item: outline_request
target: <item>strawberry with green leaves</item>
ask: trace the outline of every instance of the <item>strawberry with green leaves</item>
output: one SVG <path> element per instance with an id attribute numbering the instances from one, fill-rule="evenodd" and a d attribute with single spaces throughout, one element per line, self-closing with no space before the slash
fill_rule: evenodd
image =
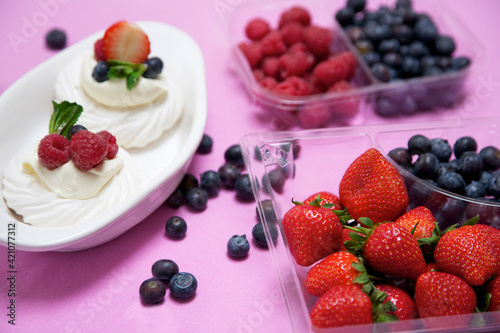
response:
<path id="1" fill-rule="evenodd" d="M 392 222 L 380 223 L 375 224 L 369 218 L 360 218 L 359 222 L 368 227 L 344 227 L 360 233 L 364 235 L 351 234 L 352 241 L 345 243 L 346 248 L 355 252 L 361 252 L 366 264 L 377 272 L 391 276 L 411 279 L 415 279 L 421 274 L 426 271 L 426 263 L 421 249 L 417 241 L 410 231 L 398 224 Z"/>
<path id="2" fill-rule="evenodd" d="M 470 225 L 467 223 L 475 223 L 472 219 L 463 226 L 444 233 L 439 240 L 434 251 L 434 258 L 440 271 L 456 275 L 463 279 L 472 286 L 479 286 L 486 282 L 497 270 L 499 263 L 496 257 L 488 236 L 482 231 L 474 225 Z"/>
<path id="3" fill-rule="evenodd" d="M 368 217 L 374 222 L 393 221 L 406 212 L 408 205 L 408 195 L 406 187 L 402 177 L 397 170 L 377 149 L 371 148 L 358 157 L 347 169 L 340 182 L 339 191 L 340 200 L 343 206 L 346 207 L 350 215 L 357 220 L 361 217 Z"/>
<path id="4" fill-rule="evenodd" d="M 319 197 L 321 201 L 321 205 L 328 204 L 332 205 L 331 208 L 333 210 L 343 210 L 342 206 L 340 202 L 340 198 L 336 195 L 330 192 L 326 191 L 322 191 L 314 194 L 310 196 L 303 201 L 304 204 L 308 204 L 314 200 Z"/>
<path id="5" fill-rule="evenodd" d="M 307 292 L 315 296 L 319 297 L 334 285 L 351 285 L 353 284 L 361 288 L 362 284 L 354 283 L 354 279 L 362 273 L 353 267 L 352 263 L 359 263 L 360 261 L 356 256 L 349 252 L 344 251 L 340 251 L 331 254 L 315 265 L 308 271 L 304 284 Z"/>
<path id="6" fill-rule="evenodd" d="M 126 21 L 120 21 L 115 23 L 106 30 L 103 38 L 102 45 L 103 51 L 107 60 L 116 60 L 136 64 L 145 62 L 150 52 L 150 42 L 147 35 L 140 27 L 133 23 Z"/>
<path id="7" fill-rule="evenodd" d="M 486 293 L 489 294 L 489 299 L 488 304 L 487 311 L 500 311 L 500 277 L 497 277 L 489 282 L 488 283 L 486 289 Z"/>
<path id="8" fill-rule="evenodd" d="M 301 266 L 309 266 L 340 249 L 342 236 L 342 226 L 338 216 L 329 208 L 322 206 L 320 200 L 315 200 L 309 204 L 303 204 L 295 201 L 295 206 L 288 210 L 284 216 L 282 222 L 283 230 L 287 240 L 290 251 L 297 264 Z"/>
<path id="9" fill-rule="evenodd" d="M 414 229 L 413 234 L 416 239 L 427 238 L 432 237 L 435 226 L 436 220 L 433 215 L 431 211 L 427 208 L 423 206 L 419 206 L 415 208 L 410 210 L 398 218 L 395 223 L 403 226 L 410 231 Z"/>
<path id="10" fill-rule="evenodd" d="M 469 284 L 458 276 L 452 274 L 441 272 L 436 272 L 430 271 L 419 276 L 416 282 L 415 293 L 415 303 L 417 307 L 419 318 L 466 314 L 474 312 L 477 304 L 475 292 Z"/>
<path id="11" fill-rule="evenodd" d="M 398 317 L 398 320 L 404 320 L 413 319 L 417 317 L 417 311 L 415 303 L 412 297 L 406 292 L 400 288 L 391 285 L 385 284 L 380 284 L 375 286 L 379 291 L 384 292 L 387 296 L 383 303 L 390 301 L 394 304 L 397 309 L 392 313 Z"/>

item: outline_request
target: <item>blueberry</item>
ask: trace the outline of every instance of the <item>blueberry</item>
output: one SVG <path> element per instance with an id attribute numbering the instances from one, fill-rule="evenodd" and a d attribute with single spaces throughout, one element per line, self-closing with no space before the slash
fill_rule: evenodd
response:
<path id="1" fill-rule="evenodd" d="M 258 223 L 253 227 L 252 232 L 252 236 L 254 240 L 257 245 L 264 248 L 268 248 L 268 245 L 267 240 L 265 236 L 264 228 L 262 223 Z M 278 236 L 278 230 L 275 224 L 267 224 L 269 231 L 273 244 L 277 244 L 276 243 Z"/>
<path id="2" fill-rule="evenodd" d="M 262 156 L 260 150 L 258 146 L 255 146 L 254 151 L 254 159 L 258 161 L 262 161 Z"/>
<path id="3" fill-rule="evenodd" d="M 254 195 L 252 190 L 250 176 L 247 174 L 243 174 L 239 176 L 238 176 L 235 182 L 236 197 L 241 200 L 246 201 L 253 201 L 254 199 Z"/>
<path id="4" fill-rule="evenodd" d="M 224 156 L 225 160 L 227 163 L 231 163 L 239 167 L 243 167 L 244 165 L 244 161 L 240 144 L 236 144 L 231 146 L 225 151 Z"/>
<path id="5" fill-rule="evenodd" d="M 261 207 L 264 220 L 269 224 L 270 223 L 275 223 L 278 221 L 274 207 L 273 203 L 270 199 L 266 199 L 261 201 Z M 256 208 L 256 213 L 259 218 L 259 222 L 264 222 L 261 218 L 259 213 L 258 206 Z"/>
<path id="6" fill-rule="evenodd" d="M 418 16 L 416 12 L 414 10 L 410 9 L 407 9 L 403 11 L 403 23 L 412 27 L 413 27 L 416 22 L 418 18 Z"/>
<path id="7" fill-rule="evenodd" d="M 424 72 L 423 70 L 423 76 L 434 76 L 443 74 L 443 70 L 442 70 L 438 67 L 429 67 L 431 68 L 427 68 Z"/>
<path id="8" fill-rule="evenodd" d="M 488 181 L 487 191 L 487 195 L 488 194 L 495 197 L 495 199 L 499 199 L 500 197 L 500 172 L 497 171 L 492 174 Z"/>
<path id="9" fill-rule="evenodd" d="M 185 196 L 183 192 L 178 188 L 176 188 L 173 193 L 169 196 L 165 202 L 169 207 L 176 209 L 184 205 L 185 201 Z"/>
<path id="10" fill-rule="evenodd" d="M 177 264 L 173 261 L 169 259 L 160 259 L 155 262 L 152 266 L 152 267 L 151 271 L 154 277 L 162 281 L 163 282 L 168 283 L 171 279 L 173 276 L 179 272 L 179 268 Z"/>
<path id="11" fill-rule="evenodd" d="M 383 54 L 391 52 L 399 52 L 400 46 L 400 42 L 396 39 L 385 39 L 379 43 L 378 48 L 377 48 L 380 53 Z"/>
<path id="12" fill-rule="evenodd" d="M 461 175 L 457 173 L 453 172 L 448 172 L 443 174 L 438 178 L 437 183 L 439 187 L 457 194 L 461 194 L 461 195 L 465 194 L 465 189 L 466 185 L 465 181 Z"/>
<path id="13" fill-rule="evenodd" d="M 436 138 L 431 140 L 431 153 L 432 153 L 438 158 L 439 162 L 448 162 L 453 152 L 451 147 L 448 142 L 448 141 L 440 138 Z"/>
<path id="14" fill-rule="evenodd" d="M 485 170 L 494 171 L 500 168 L 500 150 L 497 148 L 493 146 L 488 146 L 481 149 L 479 153 L 483 160 L 483 169 Z"/>
<path id="15" fill-rule="evenodd" d="M 246 237 L 246 235 L 238 236 L 240 235 L 233 235 L 229 240 L 227 244 L 227 250 L 229 255 L 234 258 L 241 258 L 245 257 L 248 253 L 250 248 L 250 245 Z"/>
<path id="16" fill-rule="evenodd" d="M 195 188 L 199 186 L 199 183 L 196 177 L 192 174 L 185 174 L 182 179 L 180 184 L 178 187 L 182 192 L 185 195 L 190 189 Z"/>
<path id="17" fill-rule="evenodd" d="M 401 76 L 404 78 L 411 78 L 416 77 L 420 75 L 420 61 L 416 57 L 409 55 L 402 57 L 400 70 L 401 72 Z"/>
<path id="18" fill-rule="evenodd" d="M 143 76 L 143 77 L 151 79 L 154 79 L 162 72 L 163 68 L 163 63 L 161 59 L 157 57 L 153 57 L 148 59 L 145 63 L 147 67 L 146 71 L 144 71 Z"/>
<path id="19" fill-rule="evenodd" d="M 423 42 L 417 40 L 412 42 L 409 45 L 409 49 L 410 55 L 411 55 L 417 58 L 421 58 L 425 56 L 430 54 L 430 50 L 429 49 Z"/>
<path id="20" fill-rule="evenodd" d="M 452 37 L 442 35 L 442 36 L 437 37 L 435 41 L 434 47 L 436 54 L 440 55 L 449 56 L 455 51 L 456 46 L 454 41 Z"/>
<path id="21" fill-rule="evenodd" d="M 462 176 L 466 182 L 473 180 L 477 180 L 480 178 L 481 172 L 483 168 L 483 163 L 482 159 L 480 155 L 473 151 L 465 151 L 462 155 L 458 160 L 458 171 Z"/>
<path id="22" fill-rule="evenodd" d="M 109 66 L 106 61 L 98 61 L 96 66 L 95 66 L 93 70 L 92 77 L 98 82 L 105 82 L 103 81 L 109 80 L 108 79 L 107 75 L 109 70 Z"/>
<path id="23" fill-rule="evenodd" d="M 400 53 L 402 57 L 409 56 L 411 55 L 409 45 L 401 45 L 399 54 Z"/>
<path id="24" fill-rule="evenodd" d="M 420 18 L 416 23 L 414 29 L 416 37 L 421 41 L 427 43 L 434 43 L 435 41 L 438 37 L 438 30 L 434 23 L 429 19 L 425 18 L 425 19 Z"/>
<path id="25" fill-rule="evenodd" d="M 413 114 L 418 110 L 418 106 L 415 100 L 412 96 L 408 95 L 406 96 L 405 96 L 400 105 L 400 110 L 402 114 L 409 115 Z"/>
<path id="26" fill-rule="evenodd" d="M 47 33 L 46 38 L 45 37 L 47 46 L 51 49 L 57 50 L 62 49 L 66 46 L 66 33 L 63 31 L 59 29 L 53 29 Z"/>
<path id="27" fill-rule="evenodd" d="M 409 26 L 405 24 L 401 24 L 393 27 L 393 35 L 396 40 L 397 40 L 402 44 L 408 44 L 413 41 L 413 29 Z"/>
<path id="28" fill-rule="evenodd" d="M 395 116 L 399 113 L 399 109 L 398 104 L 386 98 L 377 98 L 375 108 L 375 112 L 379 115 L 383 117 L 391 117 Z"/>
<path id="29" fill-rule="evenodd" d="M 419 155 L 423 153 L 426 153 L 431 152 L 432 142 L 431 140 L 424 136 L 419 134 L 418 134 L 411 137 L 408 142 L 408 149 L 411 155 Z"/>
<path id="30" fill-rule="evenodd" d="M 191 273 L 183 272 L 179 272 L 173 276 L 169 283 L 169 288 L 172 296 L 179 299 L 187 299 L 191 297 L 195 294 L 198 285 L 197 280 Z"/>
<path id="31" fill-rule="evenodd" d="M 207 154 L 211 152 L 212 150 L 213 145 L 213 141 L 211 137 L 209 135 L 205 134 L 204 133 L 201 141 L 197 149 L 196 153 L 201 154 Z"/>
<path id="32" fill-rule="evenodd" d="M 201 211 L 205 209 L 207 205 L 208 197 L 208 195 L 206 191 L 200 188 L 191 188 L 186 194 L 186 203 L 188 207 L 192 209 L 197 211 Z"/>
<path id="33" fill-rule="evenodd" d="M 352 8 L 346 7 L 345 7 L 341 9 L 335 14 L 335 18 L 340 25 L 344 27 L 345 27 L 353 23 L 353 21 L 355 13 Z"/>
<path id="34" fill-rule="evenodd" d="M 220 190 L 221 186 L 221 181 L 219 173 L 216 172 L 212 170 L 208 170 L 200 175 L 200 187 L 206 191 L 209 197 L 213 197 L 217 196 Z"/>
<path id="35" fill-rule="evenodd" d="M 479 179 L 479 183 L 480 182 L 487 186 L 490 178 L 491 178 L 492 174 L 491 172 L 484 170 L 481 172 L 481 174 Z M 484 169 L 484 165 L 483 164 L 483 169 Z"/>
<path id="36" fill-rule="evenodd" d="M 407 166 L 411 165 L 412 161 L 412 159 L 411 155 L 407 149 L 402 147 L 392 149 L 388 154 L 390 158 L 394 160 L 397 164 L 403 166 Z"/>
<path id="37" fill-rule="evenodd" d="M 365 8 L 366 4 L 366 0 L 348 0 L 346 6 L 350 8 L 355 12 L 360 12 Z"/>
<path id="38" fill-rule="evenodd" d="M 371 68 L 371 70 L 374 76 L 379 80 L 383 82 L 389 82 L 391 79 L 391 74 L 390 70 L 388 66 L 382 63 L 375 63 Z"/>
<path id="39" fill-rule="evenodd" d="M 455 57 L 451 59 L 450 64 L 450 70 L 458 71 L 466 68 L 470 65 L 470 59 L 466 57 Z"/>
<path id="40" fill-rule="evenodd" d="M 429 55 L 424 55 L 420 60 L 420 71 L 423 72 L 428 69 L 432 67 L 437 67 L 437 59 L 435 56 Z"/>
<path id="41" fill-rule="evenodd" d="M 350 41 L 354 43 L 366 37 L 362 28 L 357 26 L 356 26 L 349 28 L 346 32 L 346 33 Z"/>
<path id="42" fill-rule="evenodd" d="M 87 130 L 87 128 L 82 125 L 76 124 L 71 127 L 69 131 L 69 138 L 70 138 L 75 134 L 82 130 Z"/>
<path id="43" fill-rule="evenodd" d="M 166 288 L 162 281 L 156 278 L 149 278 L 141 283 L 139 290 L 140 297 L 145 303 L 154 304 L 161 302 L 164 298 L 166 294 Z"/>
<path id="44" fill-rule="evenodd" d="M 393 52 L 389 52 L 383 55 L 382 62 L 391 68 L 398 69 L 401 67 L 402 63 L 402 58 L 399 53 Z M 394 78 L 395 78 L 394 75 L 390 75 Z M 396 77 L 400 75 L 396 74 Z"/>
<path id="45" fill-rule="evenodd" d="M 436 175 L 438 169 L 439 161 L 435 155 L 431 153 L 424 153 L 420 154 L 416 162 L 413 164 L 415 175 L 420 178 L 427 179 L 433 179 Z"/>
<path id="46" fill-rule="evenodd" d="M 410 0 L 397 0 L 395 6 L 395 8 L 400 9 L 411 9 L 412 7 L 412 1 Z"/>
<path id="47" fill-rule="evenodd" d="M 363 57 L 364 60 L 370 68 L 372 66 L 376 63 L 379 62 L 382 60 L 380 54 L 376 52 L 371 51 L 364 54 Z"/>
<path id="48" fill-rule="evenodd" d="M 269 184 L 273 190 L 279 193 L 281 193 L 283 189 L 285 182 L 285 174 L 283 170 L 284 169 L 278 168 L 276 169 L 270 170 L 268 173 L 264 174 L 262 182 L 264 184 Z"/>
<path id="49" fill-rule="evenodd" d="M 444 71 L 445 70 L 447 70 L 451 65 L 451 57 L 447 56 L 436 56 L 436 66 Z"/>
<path id="50" fill-rule="evenodd" d="M 486 194 L 486 185 L 478 181 L 473 181 L 466 185 L 465 190 L 465 196 L 472 198 L 480 198 L 485 196 Z"/>
<path id="51" fill-rule="evenodd" d="M 454 153 L 456 158 L 459 159 L 462 155 L 464 153 L 467 151 L 477 151 L 477 143 L 474 138 L 473 138 L 469 136 L 465 136 L 456 140 L 453 147 Z"/>
<path id="52" fill-rule="evenodd" d="M 241 173 L 241 170 L 235 165 L 230 163 L 226 163 L 220 167 L 218 171 L 221 181 L 222 186 L 229 189 L 234 189 L 236 180 Z"/>
<path id="53" fill-rule="evenodd" d="M 186 233 L 187 229 L 187 224 L 185 220 L 181 217 L 177 216 L 173 216 L 168 219 L 166 223 L 165 228 L 166 233 L 170 238 L 175 239 L 180 239 L 184 237 Z"/>
<path id="54" fill-rule="evenodd" d="M 448 162 L 439 163 L 438 168 L 436 175 L 436 178 L 438 178 L 443 174 L 447 172 L 458 172 L 457 160 L 452 160 L 454 161 Z"/>
<path id="55" fill-rule="evenodd" d="M 392 28 L 388 25 L 381 25 L 378 23 L 374 21 L 370 21 L 365 25 L 364 30 L 365 34 L 372 42 L 377 43 L 381 42 L 382 41 L 391 37 L 392 33 Z"/>

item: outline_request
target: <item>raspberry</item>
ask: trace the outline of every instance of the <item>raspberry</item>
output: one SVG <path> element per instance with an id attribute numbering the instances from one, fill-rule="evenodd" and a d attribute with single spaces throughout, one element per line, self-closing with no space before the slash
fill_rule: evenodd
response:
<path id="1" fill-rule="evenodd" d="M 253 41 L 257 41 L 263 38 L 266 34 L 270 32 L 270 27 L 268 23 L 262 19 L 258 18 L 251 20 L 247 25 L 245 29 L 245 33 L 248 38 Z"/>
<path id="2" fill-rule="evenodd" d="M 308 52 L 308 49 L 305 43 L 301 42 L 297 43 L 296 43 L 291 46 L 290 47 L 288 51 L 289 53 L 300 52 Z"/>
<path id="3" fill-rule="evenodd" d="M 262 53 L 261 45 L 258 43 L 253 43 L 249 44 L 245 43 L 240 43 L 238 46 L 248 61 L 252 69 L 258 68 L 263 56 Z"/>
<path id="4" fill-rule="evenodd" d="M 356 69 L 357 63 L 356 59 L 354 55 L 351 51 L 345 51 L 343 52 L 338 54 L 337 57 L 343 62 L 347 65 L 348 71 L 347 69 L 347 74 L 345 80 L 350 80 L 354 77 Z"/>
<path id="5" fill-rule="evenodd" d="M 284 27 L 287 23 L 292 22 L 297 22 L 304 26 L 308 26 L 310 24 L 311 18 L 310 14 L 307 9 L 304 8 L 299 6 L 294 6 L 287 10 L 282 13 L 280 18 L 279 25 L 280 28 Z"/>
<path id="6" fill-rule="evenodd" d="M 113 159 L 117 154 L 119 148 L 116 142 L 116 138 L 110 133 L 107 131 L 102 131 L 97 133 L 98 137 L 99 136 L 107 142 L 107 151 L 106 158 L 109 159 Z"/>
<path id="7" fill-rule="evenodd" d="M 281 76 L 283 78 L 294 76 L 302 76 L 308 71 L 310 67 L 310 63 L 308 62 L 308 58 L 306 54 L 302 52 L 296 52 L 292 53 L 287 53 L 283 55 L 279 59 L 279 64 Z"/>
<path id="8" fill-rule="evenodd" d="M 263 60 L 262 65 L 262 69 L 265 75 L 269 77 L 272 77 L 277 78 L 279 73 L 280 67 L 280 59 L 277 57 L 267 57 Z"/>
<path id="9" fill-rule="evenodd" d="M 67 138 L 61 135 L 57 134 L 49 134 L 44 137 L 40 142 L 38 146 L 38 157 L 42 165 L 48 169 L 53 170 L 66 163 L 71 159 L 70 144 Z"/>
<path id="10" fill-rule="evenodd" d="M 286 46 L 282 39 L 281 34 L 277 31 L 272 31 L 265 36 L 261 41 L 261 46 L 263 55 L 268 56 L 279 56 L 285 53 L 286 49 Z"/>
<path id="11" fill-rule="evenodd" d="M 305 79 L 293 76 L 287 78 L 276 86 L 273 91 L 278 94 L 292 96 L 304 96 L 310 94 L 311 89 Z"/>
<path id="12" fill-rule="evenodd" d="M 107 61 L 106 56 L 103 49 L 103 39 L 101 38 L 94 43 L 94 56 L 97 61 Z"/>
<path id="13" fill-rule="evenodd" d="M 303 37 L 305 43 L 312 54 L 318 57 L 323 58 L 328 56 L 333 38 L 332 30 L 312 25 L 304 29 Z"/>
<path id="14" fill-rule="evenodd" d="M 266 77 L 259 82 L 261 86 L 269 90 L 273 90 L 277 85 L 278 84 L 275 78 L 271 77 Z"/>
<path id="15" fill-rule="evenodd" d="M 308 129 L 313 128 L 317 128 L 325 126 L 331 118 L 331 113 L 327 103 L 318 102 L 316 103 L 308 103 L 303 106 L 300 110 L 298 118 L 299 124 L 304 128 Z"/>
<path id="16" fill-rule="evenodd" d="M 253 70 L 252 73 L 254 77 L 257 82 L 261 81 L 265 76 L 265 74 L 263 70 L 259 68 Z"/>
<path id="17" fill-rule="evenodd" d="M 82 170 L 89 170 L 103 162 L 107 154 L 107 142 L 100 136 L 86 130 L 82 130 L 72 136 L 70 143 L 71 154 L 71 158 L 77 167 Z"/>
<path id="18" fill-rule="evenodd" d="M 360 102 L 359 96 L 351 95 L 347 95 L 339 100 L 335 102 L 332 106 L 332 114 L 345 117 L 353 117 L 358 113 L 358 109 Z M 328 90 L 328 92 L 341 92 L 348 91 L 352 89 L 352 85 L 348 82 L 344 80 L 341 80 L 331 86 Z"/>
<path id="19" fill-rule="evenodd" d="M 291 22 L 287 24 L 282 28 L 280 30 L 281 35 L 284 42 L 287 46 L 290 46 L 296 43 L 302 42 L 303 38 L 303 33 L 304 29 L 302 25 L 300 23 L 296 22 Z"/>
<path id="20" fill-rule="evenodd" d="M 314 74 L 319 82 L 325 86 L 329 87 L 335 83 L 342 80 L 347 80 L 351 78 L 354 74 L 356 63 L 355 59 L 353 57 L 352 53 L 348 52 L 344 52 L 337 55 L 327 60 L 323 61 L 316 65 L 314 69 Z"/>

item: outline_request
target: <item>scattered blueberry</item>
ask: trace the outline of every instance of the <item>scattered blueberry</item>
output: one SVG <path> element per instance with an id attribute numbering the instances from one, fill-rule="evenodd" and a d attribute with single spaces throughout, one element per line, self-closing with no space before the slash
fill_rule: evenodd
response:
<path id="1" fill-rule="evenodd" d="M 240 235 L 233 235 L 229 240 L 227 244 L 227 250 L 229 255 L 234 258 L 241 258 L 245 257 L 248 253 L 250 248 L 250 245 L 246 237 L 246 235 L 238 236 Z"/>
<path id="2" fill-rule="evenodd" d="M 188 207 L 192 209 L 197 211 L 201 211 L 205 209 L 207 205 L 208 199 L 208 195 L 206 191 L 200 188 L 191 188 L 186 194 L 186 203 Z"/>
<path id="3" fill-rule="evenodd" d="M 46 42 L 47 46 L 51 49 L 57 50 L 62 49 L 66 46 L 66 33 L 63 31 L 59 29 L 53 29 L 47 33 L 46 38 Z"/>
<path id="4" fill-rule="evenodd" d="M 264 174 L 262 182 L 263 184 L 267 184 L 269 181 L 269 184 L 273 190 L 279 193 L 281 193 L 283 189 L 285 182 L 285 172 L 280 168 L 276 168 L 278 169 L 273 169 L 268 172 L 269 173 Z"/>
<path id="5" fill-rule="evenodd" d="M 477 142 L 472 137 L 468 136 L 464 136 L 456 140 L 456 141 L 453 147 L 454 152 L 455 156 L 457 159 L 461 157 L 464 152 L 468 151 L 472 151 L 476 152 L 477 150 Z"/>
<path id="6" fill-rule="evenodd" d="M 185 204 L 186 201 L 184 193 L 179 189 L 181 188 L 176 188 L 172 194 L 168 197 L 165 203 L 170 207 L 176 209 L 180 207 Z"/>
<path id="7" fill-rule="evenodd" d="M 205 134 L 204 133 L 201 141 L 198 147 L 196 152 L 199 154 L 207 154 L 211 152 L 212 150 L 213 144 L 213 140 L 209 135 Z"/>
<path id="8" fill-rule="evenodd" d="M 463 195 L 465 193 L 465 189 L 466 185 L 465 181 L 461 175 L 457 173 L 453 172 L 448 172 L 443 174 L 438 178 L 437 183 L 439 187 L 452 192 L 455 193 Z"/>
<path id="9" fill-rule="evenodd" d="M 69 138 L 70 138 L 75 134 L 82 130 L 87 130 L 87 128 L 82 125 L 76 124 L 71 127 L 69 131 Z"/>
<path id="10" fill-rule="evenodd" d="M 225 160 L 227 163 L 231 163 L 239 167 L 243 167 L 244 165 L 244 161 L 240 144 L 236 144 L 231 146 L 225 151 L 224 156 Z"/>
<path id="11" fill-rule="evenodd" d="M 241 172 L 241 170 L 235 165 L 231 163 L 226 163 L 219 168 L 218 172 L 220 177 L 221 183 L 224 188 L 233 189 L 235 186 L 236 179 L 240 176 Z"/>
<path id="12" fill-rule="evenodd" d="M 182 179 L 180 185 L 177 187 L 183 192 L 181 193 L 187 194 L 188 191 L 193 188 L 197 188 L 199 185 L 198 179 L 192 174 L 185 174 Z"/>
<path id="13" fill-rule="evenodd" d="M 432 141 L 428 138 L 422 135 L 418 134 L 411 137 L 408 142 L 408 149 L 411 155 L 421 155 L 419 154 L 430 152 L 432 147 Z"/>
<path id="14" fill-rule="evenodd" d="M 213 197 L 217 196 L 220 190 L 221 186 L 221 181 L 219 173 L 212 170 L 208 170 L 200 175 L 200 187 L 206 191 L 209 197 Z"/>
<path id="15" fill-rule="evenodd" d="M 172 296 L 179 299 L 187 299 L 191 297 L 195 294 L 198 285 L 197 280 L 191 273 L 183 272 L 179 272 L 172 277 L 169 283 L 169 288 Z"/>
<path id="16" fill-rule="evenodd" d="M 156 278 L 150 278 L 142 282 L 139 289 L 139 293 L 141 298 L 145 303 L 154 304 L 161 302 L 164 298 L 166 294 L 166 288 L 162 281 Z"/>
<path id="17" fill-rule="evenodd" d="M 254 240 L 257 245 L 264 248 L 268 248 L 267 238 L 266 240 L 264 228 L 262 223 L 258 223 L 253 227 L 252 232 L 252 236 Z M 277 225 L 270 223 L 272 224 L 267 224 L 271 238 L 273 242 L 275 245 L 278 237 L 278 230 L 276 226 Z"/>
<path id="18" fill-rule="evenodd" d="M 238 176 L 235 182 L 236 197 L 241 200 L 246 201 L 252 201 L 254 200 L 254 196 L 251 184 L 250 176 L 247 174 L 243 174 L 239 176 Z"/>
<path id="19" fill-rule="evenodd" d="M 255 146 L 254 151 L 254 159 L 258 161 L 262 161 L 262 156 L 260 150 L 258 146 Z"/>
<path id="20" fill-rule="evenodd" d="M 147 67 L 146 71 L 142 74 L 144 78 L 154 79 L 162 72 L 163 68 L 163 63 L 161 59 L 157 57 L 153 57 L 148 59 L 145 63 Z"/>
<path id="21" fill-rule="evenodd" d="M 274 207 L 273 202 L 269 199 L 264 199 L 266 200 L 262 200 L 260 204 L 262 211 L 263 216 L 265 220 L 268 224 L 271 223 L 275 223 L 278 221 Z M 256 207 L 256 213 L 259 218 L 260 223 L 261 222 L 265 222 L 261 220 L 259 212 L 258 207 Z"/>
<path id="22" fill-rule="evenodd" d="M 169 259 L 160 259 L 155 262 L 152 266 L 151 270 L 154 277 L 162 281 L 163 282 L 168 283 L 174 275 L 178 273 L 179 272 L 179 268 L 177 264 L 173 261 Z"/>
<path id="23" fill-rule="evenodd" d="M 187 224 L 185 220 L 181 217 L 177 216 L 173 216 L 168 219 L 165 226 L 166 234 L 171 238 L 176 239 L 180 239 L 184 237 L 186 233 L 187 229 Z M 197 209 L 200 210 L 202 209 Z"/>
<path id="24" fill-rule="evenodd" d="M 95 66 L 93 70 L 92 77 L 98 82 L 105 82 L 103 81 L 109 80 L 108 79 L 107 75 L 109 70 L 109 66 L 106 61 L 98 61 L 96 66 Z"/>
<path id="25" fill-rule="evenodd" d="M 493 146 L 488 146 L 483 148 L 482 148 L 479 153 L 479 154 L 482 158 L 483 162 L 483 169 L 485 170 L 494 171 L 500 168 L 500 150 L 497 148 Z"/>

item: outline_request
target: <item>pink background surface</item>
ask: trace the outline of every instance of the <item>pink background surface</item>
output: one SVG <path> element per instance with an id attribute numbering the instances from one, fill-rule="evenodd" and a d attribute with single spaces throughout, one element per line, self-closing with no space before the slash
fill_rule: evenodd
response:
<path id="1" fill-rule="evenodd" d="M 244 204 L 237 201 L 233 192 L 222 190 L 218 197 L 210 200 L 205 212 L 195 213 L 183 207 L 176 211 L 163 206 L 141 223 L 117 239 L 93 249 L 72 253 L 39 253 L 17 252 L 16 311 L 16 327 L 7 324 L 8 289 L 6 248 L 0 250 L 0 331 L 39 332 L 132 332 L 159 331 L 182 332 L 283 332 L 291 329 L 271 257 L 268 251 L 252 246 L 248 259 L 237 261 L 230 259 L 226 252 L 227 239 L 234 234 L 250 234 L 256 221 L 255 203 Z M 53 27 L 63 28 L 67 32 L 69 46 L 118 20 L 155 20 L 178 27 L 194 38 L 203 52 L 206 68 L 208 103 L 208 118 L 205 132 L 214 139 L 213 152 L 207 156 L 196 155 L 188 172 L 198 176 L 208 169 L 217 170 L 224 161 L 223 155 L 226 148 L 237 142 L 242 134 L 270 129 L 261 123 L 252 111 L 251 101 L 228 65 L 230 56 L 224 25 L 232 10 L 247 0 L 206 0 L 160 1 L 148 0 L 140 2 L 125 0 L 103 1 L 49 0 L 31 1 L 3 0 L 0 15 L 0 92 L 4 91 L 21 76 L 56 53 L 44 46 L 44 34 Z M 500 46 L 498 42 L 500 2 L 493 0 L 445 0 L 484 47 L 483 61 L 477 69 L 474 78 L 477 90 L 490 93 L 476 95 L 481 103 L 473 112 L 458 117 L 498 116 L 500 103 Z M 151 276 L 151 265 L 160 258 L 168 258 L 177 262 L 181 270 L 191 272 L 197 277 L 199 285 L 196 297 L 186 302 L 177 302 L 167 295 L 163 304 L 147 307 L 140 302 L 138 290 L 140 283 Z M 170 241 L 164 234 L 165 221 L 174 214 L 184 217 L 188 224 L 187 236 L 181 241 Z M 12 44 L 8 39 L 13 33 L 23 37 L 22 30 L 26 22 L 37 22 L 39 26 L 19 45 Z"/>

